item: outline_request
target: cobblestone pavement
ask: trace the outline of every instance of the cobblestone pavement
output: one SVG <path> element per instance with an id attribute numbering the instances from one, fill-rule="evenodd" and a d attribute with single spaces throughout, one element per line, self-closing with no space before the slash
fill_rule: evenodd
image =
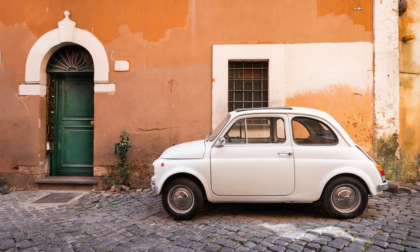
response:
<path id="1" fill-rule="evenodd" d="M 0 196 L 0 251 L 7 251 L 202 251 L 389 251 L 420 251 L 420 193 L 416 192 L 399 194 L 386 193 L 370 198 L 368 207 L 361 217 L 349 220 L 340 220 L 332 219 L 322 213 L 318 204 L 214 204 L 206 203 L 199 215 L 190 221 L 173 221 L 162 208 L 160 198 L 146 191 L 126 194 L 115 194 L 99 192 L 84 192 L 70 203 L 62 204 L 36 204 L 32 202 L 52 192 L 49 191 L 32 191 L 30 192 L 15 192 Z"/>

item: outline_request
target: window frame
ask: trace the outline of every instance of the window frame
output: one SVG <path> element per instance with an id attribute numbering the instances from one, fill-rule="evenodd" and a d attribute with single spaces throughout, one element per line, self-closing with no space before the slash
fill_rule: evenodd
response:
<path id="1" fill-rule="evenodd" d="M 245 136 L 245 142 L 243 143 L 226 142 L 225 144 L 231 146 L 240 146 L 249 144 L 254 145 L 266 144 L 279 145 L 285 144 L 288 142 L 287 125 L 287 116 L 279 115 L 255 115 L 249 116 L 243 116 L 236 118 L 231 122 L 227 126 L 220 136 L 226 139 L 225 136 L 232 128 L 238 121 L 244 120 Z M 284 137 L 285 135 L 284 141 L 274 142 L 262 143 L 264 142 L 258 143 L 249 143 L 248 124 L 248 119 L 270 119 L 270 138 L 274 138 L 275 134 L 277 137 L 277 123 L 279 119 L 283 122 Z"/>
<path id="2" fill-rule="evenodd" d="M 228 112 L 228 64 L 229 60 L 249 60 L 268 61 L 268 107 L 282 107 L 285 103 L 285 85 L 284 44 L 231 44 L 229 45 L 213 45 L 212 88 L 212 128 L 215 128 Z"/>
<path id="3" fill-rule="evenodd" d="M 299 115 L 297 116 L 293 116 L 290 120 L 291 138 L 294 144 L 301 146 L 336 146 L 340 144 L 340 141 L 339 132 L 337 133 L 334 129 L 334 127 L 328 123 L 321 119 L 308 116 Z M 294 127 L 293 122 L 294 122 L 296 118 L 305 118 L 313 120 L 318 122 L 322 124 L 327 127 L 330 132 L 332 133 L 336 140 L 334 143 L 300 143 L 296 141 Z M 310 130 L 302 123 L 298 121 L 296 122 L 300 123 L 310 134 Z"/>
<path id="4" fill-rule="evenodd" d="M 233 111 L 236 109 L 263 107 L 268 107 L 268 98 L 269 94 L 268 90 L 269 82 L 269 76 L 268 72 L 269 66 L 269 60 L 264 60 L 245 59 L 241 60 L 228 60 L 228 112 Z M 259 73 L 258 77 L 254 76 L 254 73 Z M 246 76 L 246 73 L 251 73 L 251 76 Z M 242 75 L 237 76 L 237 73 L 242 73 Z"/>

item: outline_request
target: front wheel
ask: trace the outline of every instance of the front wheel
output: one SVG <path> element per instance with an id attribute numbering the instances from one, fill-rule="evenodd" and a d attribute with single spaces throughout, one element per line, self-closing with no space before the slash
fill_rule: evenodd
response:
<path id="1" fill-rule="evenodd" d="M 164 188 L 162 194 L 162 203 L 164 208 L 168 213 L 171 216 L 175 219 L 182 220 L 186 220 L 191 218 L 197 214 L 201 208 L 203 201 L 202 191 L 196 183 L 188 179 L 184 178 L 178 178 L 169 182 Z"/>
<path id="2" fill-rule="evenodd" d="M 333 180 L 327 184 L 327 185 L 322 196 L 322 204 L 325 211 L 335 217 L 344 219 L 356 217 L 362 213 L 366 207 L 368 202 L 368 193 L 366 188 L 363 183 L 356 179 L 351 177 L 342 177 Z"/>

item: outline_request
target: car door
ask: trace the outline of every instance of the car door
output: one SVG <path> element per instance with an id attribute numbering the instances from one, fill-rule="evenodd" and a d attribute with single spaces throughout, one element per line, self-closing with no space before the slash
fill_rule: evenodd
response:
<path id="1" fill-rule="evenodd" d="M 250 116 L 240 118 L 232 123 L 222 135 L 225 139 L 225 144 L 219 147 L 213 146 L 211 150 L 211 183 L 213 193 L 222 196 L 266 196 L 287 195 L 292 193 L 294 189 L 294 163 L 289 128 L 287 116 Z"/>
<path id="2" fill-rule="evenodd" d="M 358 166 L 353 162 L 358 162 L 354 157 L 347 143 L 336 133 L 331 125 L 319 118 L 298 115 L 298 116 L 291 116 L 291 123 L 293 135 L 293 145 L 295 165 L 296 183 L 296 192 L 302 192 L 306 193 L 321 190 L 326 177 L 331 173 L 338 170 L 343 167 Z"/>

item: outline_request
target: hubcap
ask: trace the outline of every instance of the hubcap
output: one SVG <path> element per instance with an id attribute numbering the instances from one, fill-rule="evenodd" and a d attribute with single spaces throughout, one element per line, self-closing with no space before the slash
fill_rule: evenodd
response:
<path id="1" fill-rule="evenodd" d="M 360 192 L 357 188 L 352 185 L 340 185 L 335 188 L 331 196 L 331 200 L 334 208 L 339 211 L 345 213 L 349 213 L 353 211 L 358 208 L 361 203 L 361 196 Z"/>
<path id="2" fill-rule="evenodd" d="M 182 186 L 178 185 L 180 186 L 175 186 L 169 191 L 168 198 L 168 203 L 172 210 L 178 213 L 185 213 L 189 212 L 192 208 L 194 204 L 194 196 L 192 192 L 188 187 Z"/>

